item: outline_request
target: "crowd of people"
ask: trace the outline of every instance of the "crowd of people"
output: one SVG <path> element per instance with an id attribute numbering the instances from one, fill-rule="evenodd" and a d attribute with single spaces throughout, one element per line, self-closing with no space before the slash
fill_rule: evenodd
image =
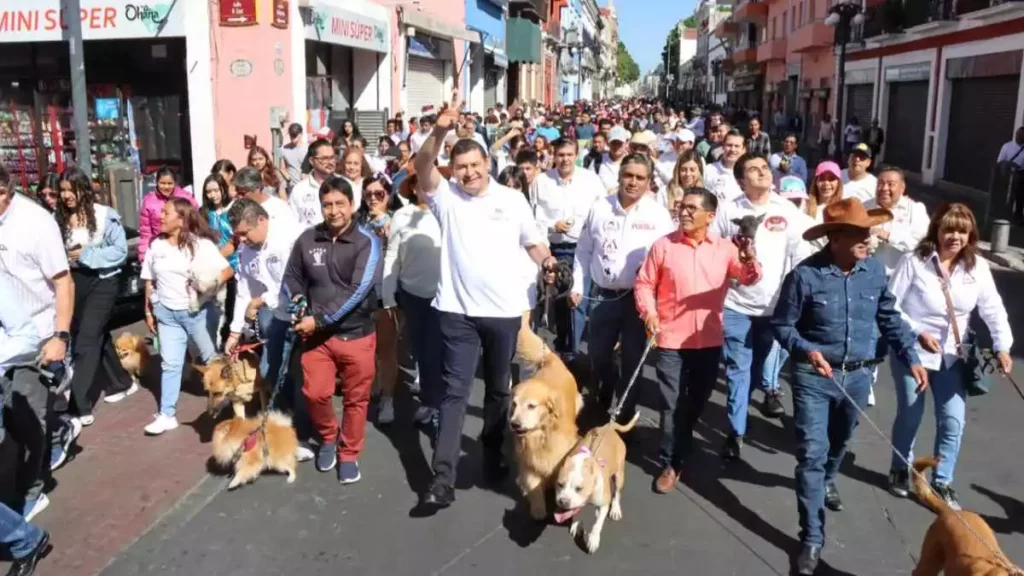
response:
<path id="1" fill-rule="evenodd" d="M 254 144 L 243 168 L 221 159 L 192 191 L 180 187 L 174 171 L 162 168 L 141 203 L 138 252 L 145 286 L 145 321 L 160 349 L 159 411 L 143 431 L 155 437 L 177 429 L 176 407 L 188 361 L 201 365 L 254 339 L 262 343 L 260 373 L 266 386 L 282 386 L 277 407 L 290 413 L 303 445 L 300 456 L 345 484 L 359 481 L 369 407 L 375 395 L 377 425 L 393 424 L 395 390 L 404 385 L 419 399 L 413 419 L 431 437 L 434 477 L 420 501 L 428 511 L 452 506 L 463 424 L 479 357 L 484 381 L 483 472 L 492 482 L 505 479 L 510 465 L 503 450 L 518 331 L 548 325 L 555 334 L 554 348 L 570 367 L 589 363 L 588 402 L 606 410 L 618 400 L 623 423 L 637 410 L 635 395 L 622 397 L 651 340 L 655 347 L 662 470 L 653 480 L 653 491 L 666 494 L 688 475 L 694 431 L 724 363 L 729 430 L 720 455 L 726 461 L 741 460 L 754 388 L 764 391 L 758 408 L 769 418 L 786 413 L 779 373 L 789 359 L 797 463 L 796 484 L 802 549 L 796 561 L 799 574 L 813 574 L 824 543 L 824 510 L 842 511 L 837 474 L 860 411 L 873 404 L 878 366 L 887 358 L 898 390 L 889 486 L 893 495 L 907 497 L 911 454 L 929 387 L 936 403 L 935 491 L 955 508 L 954 472 L 965 426 L 967 319 L 976 310 L 989 327 L 1001 370 L 1010 372 L 1012 333 L 988 264 L 977 252 L 978 225 L 968 206 L 952 202 L 932 213 L 906 195 L 906 179 L 900 168 L 872 165 L 877 149 L 857 141 L 842 164 L 827 158 L 811 168 L 791 132 L 769 138 L 756 115 L 739 126 L 717 109 L 680 113 L 654 101 L 588 102 L 562 107 L 499 105 L 482 115 L 466 112 L 457 98 L 416 118 L 394 117 L 373 150 L 352 121 L 305 138 L 301 124 L 288 127 L 289 141 L 274 155 Z M 18 505 L 0 508 L 0 527 L 15 559 L 11 574 L 30 575 L 50 538 L 30 522 L 49 505 L 42 488 L 48 472 L 62 465 L 75 438 L 94 422 L 97 398 L 116 405 L 140 387 L 122 367 L 107 331 L 128 249 L 124 225 L 79 169 L 44 178 L 34 199 L 12 192 L 10 175 L 0 168 L 0 361 L 5 426 L 25 456 L 17 462 Z M 344 403 L 340 425 L 331 402 L 338 383 Z"/>

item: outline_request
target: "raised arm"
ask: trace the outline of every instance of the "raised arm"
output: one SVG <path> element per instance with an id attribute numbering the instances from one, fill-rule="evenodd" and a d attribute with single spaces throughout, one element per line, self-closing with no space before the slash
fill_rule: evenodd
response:
<path id="1" fill-rule="evenodd" d="M 439 114 L 433 129 L 417 153 L 414 162 L 417 177 L 417 186 L 419 190 L 429 195 L 437 189 L 441 179 L 441 173 L 436 169 L 435 162 L 440 152 L 445 137 L 458 123 L 462 103 L 459 97 L 459 92 L 456 88 L 453 92 L 452 103 Z"/>

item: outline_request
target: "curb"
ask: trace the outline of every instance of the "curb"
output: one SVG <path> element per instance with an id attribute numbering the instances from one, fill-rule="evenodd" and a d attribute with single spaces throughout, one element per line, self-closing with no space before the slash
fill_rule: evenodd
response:
<path id="1" fill-rule="evenodd" d="M 983 251 L 983 256 L 988 260 L 1000 266 L 1011 269 L 1018 272 L 1024 272 L 1024 259 L 1018 256 L 1008 253 L 1001 253 L 997 254 L 986 251 Z"/>

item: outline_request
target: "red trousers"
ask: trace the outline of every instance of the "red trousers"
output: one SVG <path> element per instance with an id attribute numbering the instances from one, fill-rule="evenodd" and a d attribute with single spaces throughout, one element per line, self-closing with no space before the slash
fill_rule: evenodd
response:
<path id="1" fill-rule="evenodd" d="M 361 338 L 345 340 L 337 337 L 332 337 L 302 353 L 301 361 L 304 379 L 303 392 L 306 397 L 310 419 L 325 444 L 337 443 L 339 461 L 356 461 L 364 447 L 368 405 L 375 373 L 375 359 L 376 333 Z M 342 424 L 338 443 L 339 427 L 332 401 L 339 375 L 343 400 Z"/>

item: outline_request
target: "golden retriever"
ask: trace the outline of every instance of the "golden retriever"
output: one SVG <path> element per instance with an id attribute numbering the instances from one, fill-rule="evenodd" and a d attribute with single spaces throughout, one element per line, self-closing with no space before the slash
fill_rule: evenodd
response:
<path id="1" fill-rule="evenodd" d="M 212 415 L 218 414 L 225 404 L 231 403 L 235 418 L 242 418 L 246 417 L 245 406 L 258 392 L 262 408 L 266 406 L 266 395 L 259 372 L 259 357 L 253 352 L 247 351 L 242 353 L 236 358 L 221 355 L 214 358 L 205 366 L 196 365 L 196 369 L 202 374 L 204 389 L 208 395 L 208 412 Z"/>
<path id="2" fill-rule="evenodd" d="M 221 466 L 231 466 L 236 454 L 241 454 L 234 463 L 233 477 L 227 488 L 232 489 L 255 480 L 266 470 L 272 470 L 287 474 L 287 482 L 291 483 L 295 481 L 297 463 L 296 452 L 299 446 L 296 433 L 288 416 L 276 411 L 271 411 L 267 416 L 265 435 L 260 433 L 262 416 L 251 418 L 234 418 L 221 422 L 213 430 L 213 459 Z"/>
<path id="3" fill-rule="evenodd" d="M 913 576 L 937 576 L 940 572 L 947 576 L 1015 576 L 1024 575 L 1024 569 L 1013 564 L 1001 550 L 993 531 L 976 512 L 954 510 L 932 490 L 923 477 L 923 472 L 937 465 L 937 458 L 919 458 L 914 461 L 911 477 L 912 492 L 923 505 L 938 515 L 926 533 L 917 567 L 913 572 Z"/>
<path id="4" fill-rule="evenodd" d="M 142 373 L 150 356 L 144 338 L 136 334 L 126 332 L 117 337 L 114 342 L 114 348 L 123 368 L 126 370 L 131 377 L 134 384 L 139 385 Z"/>
<path id="5" fill-rule="evenodd" d="M 531 330 L 525 320 L 518 337 L 518 354 L 523 363 L 538 368 L 533 377 L 513 387 L 509 418 L 509 427 L 514 436 L 513 443 L 517 469 L 517 484 L 527 499 L 532 517 L 540 521 L 547 517 L 547 495 L 551 492 L 553 476 L 561 462 L 578 440 L 576 417 L 584 404 L 574 378 L 561 359 L 546 346 L 540 337 Z"/>

